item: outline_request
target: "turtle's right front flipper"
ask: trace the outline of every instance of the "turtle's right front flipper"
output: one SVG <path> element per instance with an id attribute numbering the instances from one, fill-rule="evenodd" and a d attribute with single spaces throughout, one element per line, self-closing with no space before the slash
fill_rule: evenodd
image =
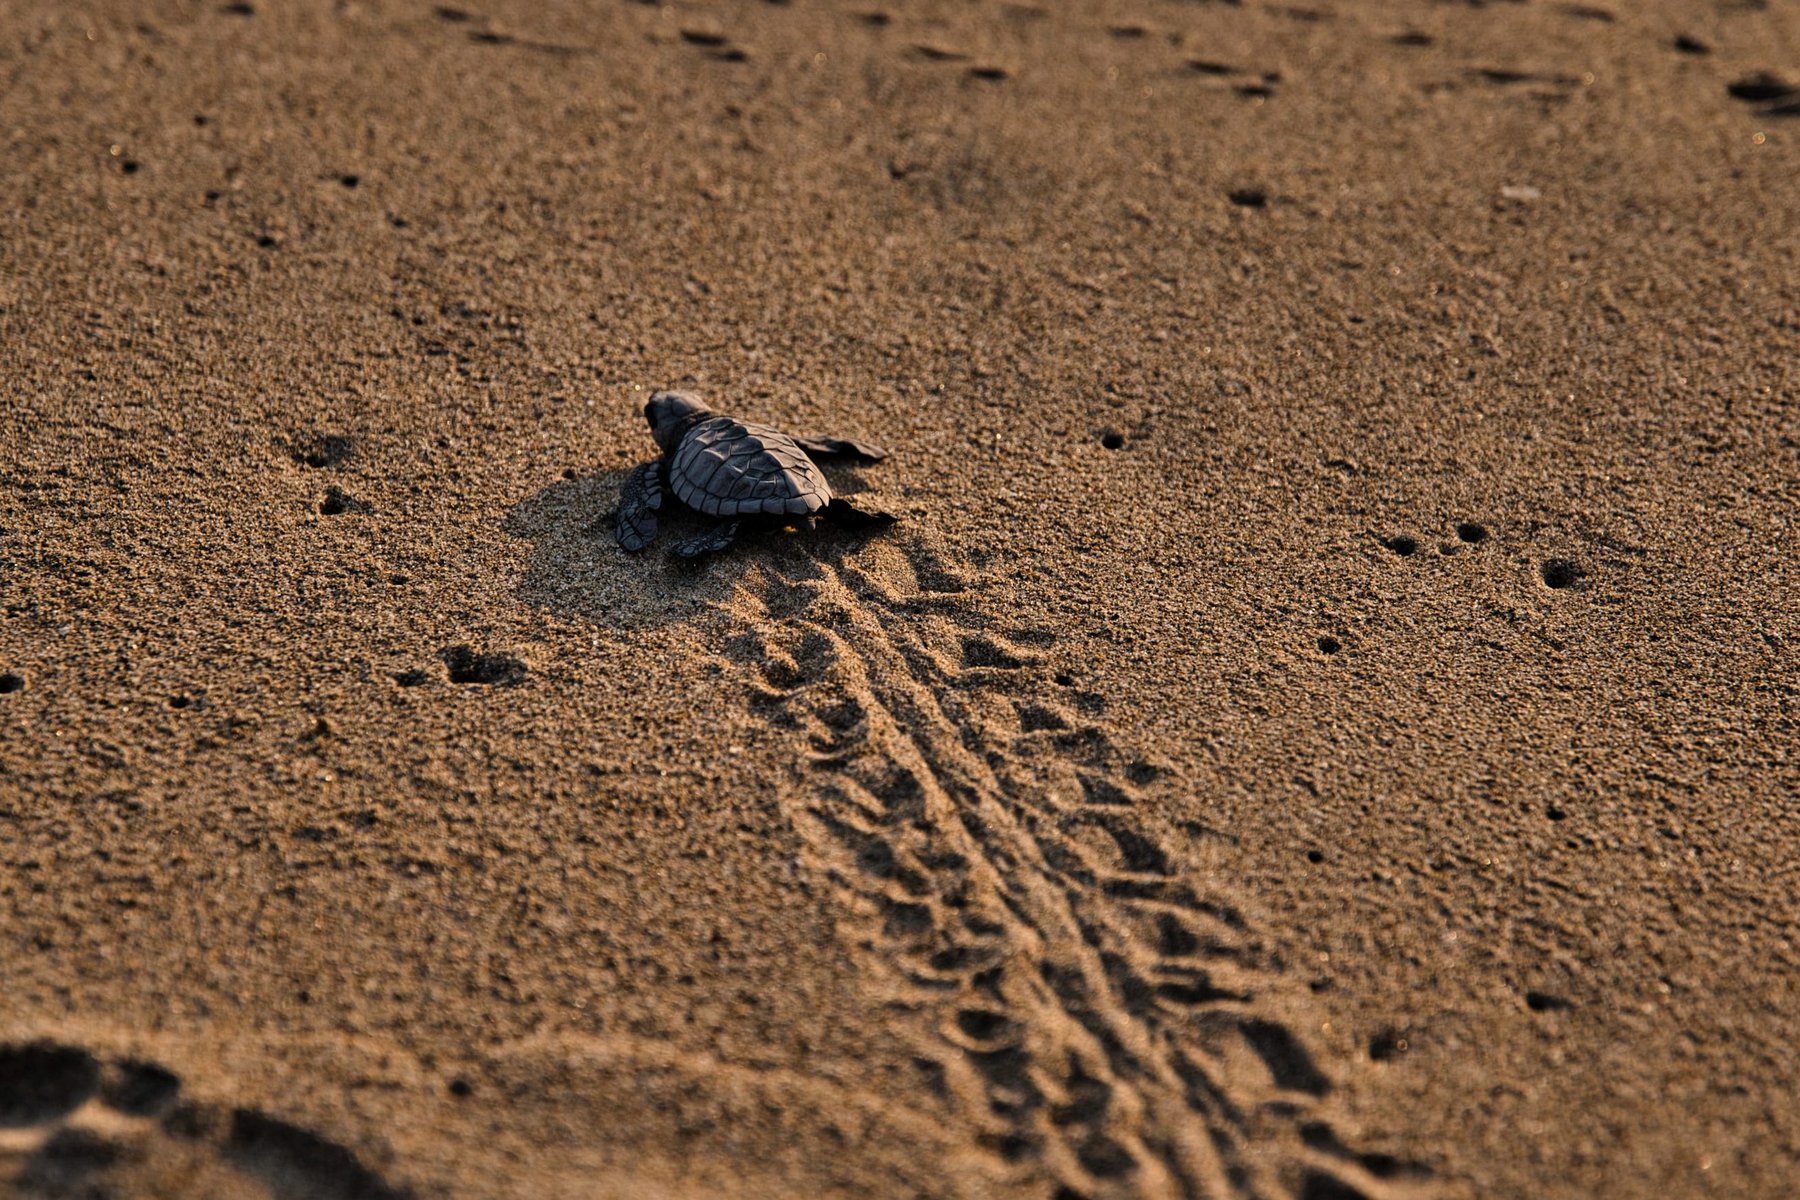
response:
<path id="1" fill-rule="evenodd" d="M 835 497 L 818 513 L 821 518 L 839 527 L 854 530 L 864 530 L 882 527 L 896 522 L 899 517 L 884 511 L 859 508 L 840 497 Z"/>
<path id="2" fill-rule="evenodd" d="M 844 457 L 863 462 L 877 462 L 889 456 L 887 451 L 871 444 L 854 440 L 822 437 L 793 439 L 811 456 Z"/>
<path id="3" fill-rule="evenodd" d="M 642 550 L 655 538 L 658 526 L 655 510 L 661 506 L 663 495 L 660 477 L 661 461 L 653 461 L 639 465 L 628 474 L 623 484 L 616 522 L 616 536 L 621 547 L 630 552 Z"/>

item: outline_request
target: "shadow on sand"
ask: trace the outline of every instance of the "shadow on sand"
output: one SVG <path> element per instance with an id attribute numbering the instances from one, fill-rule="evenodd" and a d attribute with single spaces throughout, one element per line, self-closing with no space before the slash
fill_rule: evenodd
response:
<path id="1" fill-rule="evenodd" d="M 520 503 L 504 519 L 503 530 L 532 544 L 519 596 L 533 608 L 615 629 L 650 628 L 695 620 L 728 599 L 734 588 L 759 566 L 770 566 L 780 574 L 805 573 L 807 563 L 834 562 L 854 553 L 872 534 L 807 523 L 746 530 L 729 550 L 693 562 L 675 557 L 668 547 L 709 527 L 711 520 L 668 498 L 659 513 L 660 533 L 652 547 L 634 554 L 620 548 L 614 537 L 614 514 L 627 468 L 554 482 Z M 834 489 L 848 496 L 863 491 L 853 467 L 831 470 Z"/>

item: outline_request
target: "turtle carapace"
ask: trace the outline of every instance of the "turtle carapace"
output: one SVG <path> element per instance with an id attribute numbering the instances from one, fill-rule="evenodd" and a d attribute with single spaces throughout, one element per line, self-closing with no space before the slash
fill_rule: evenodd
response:
<path id="1" fill-rule="evenodd" d="M 695 511 L 720 520 L 713 529 L 674 545 L 673 552 L 688 559 L 727 548 L 745 521 L 793 521 L 814 517 L 853 528 L 893 522 L 892 515 L 858 509 L 833 492 L 812 456 L 841 455 L 867 461 L 884 459 L 886 452 L 857 441 L 822 438 L 795 438 L 771 427 L 716 414 L 689 393 L 654 392 L 643 412 L 663 455 L 632 470 L 624 482 L 617 517 L 617 540 L 628 552 L 643 549 L 657 536 L 657 512 L 667 492 Z"/>

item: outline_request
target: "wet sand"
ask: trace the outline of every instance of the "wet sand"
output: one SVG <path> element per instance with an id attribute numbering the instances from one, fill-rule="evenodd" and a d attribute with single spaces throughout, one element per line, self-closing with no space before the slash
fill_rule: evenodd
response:
<path id="1" fill-rule="evenodd" d="M 1800 1168 L 1797 849 L 1800 236 L 1799 13 L 1783 4 L 931 3 L 258 3 L 13 6 L 0 16 L 0 605 L 0 1177 L 19 1196 L 226 1197 L 1488 1197 L 1783 1196 Z M 655 452 L 638 409 L 663 386 L 788 430 L 881 442 L 890 460 L 829 471 L 838 490 L 903 518 L 878 536 L 795 529 L 695 565 L 614 545 L 608 519 L 626 471 Z"/>

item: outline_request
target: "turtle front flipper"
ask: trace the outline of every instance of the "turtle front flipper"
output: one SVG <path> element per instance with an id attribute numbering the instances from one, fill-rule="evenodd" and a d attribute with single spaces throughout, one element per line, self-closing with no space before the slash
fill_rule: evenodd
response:
<path id="1" fill-rule="evenodd" d="M 681 542 L 672 547 L 672 552 L 681 558 L 690 559 L 721 551 L 729 547 L 735 539 L 741 522 L 735 520 L 719 524 L 707 532 Z"/>
<path id="2" fill-rule="evenodd" d="M 628 474 L 621 488 L 621 499 L 616 518 L 616 537 L 621 547 L 630 552 L 640 551 L 650 544 L 657 534 L 658 524 L 655 512 L 661 505 L 663 496 L 660 478 L 661 462 L 653 461 L 638 465 Z"/>
<path id="3" fill-rule="evenodd" d="M 878 510 L 860 509 L 841 497 L 835 497 L 820 511 L 819 516 L 834 525 L 844 528 L 857 530 L 874 528 L 888 525 L 897 521 L 898 517 L 893 514 Z"/>
<path id="4" fill-rule="evenodd" d="M 880 461 L 888 456 L 887 450 L 857 440 L 818 437 L 793 439 L 810 455 L 846 457 L 866 462 Z"/>

